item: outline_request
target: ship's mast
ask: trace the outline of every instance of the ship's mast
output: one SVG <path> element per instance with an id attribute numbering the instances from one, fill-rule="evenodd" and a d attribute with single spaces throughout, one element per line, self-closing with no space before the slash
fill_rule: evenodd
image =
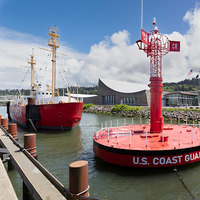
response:
<path id="1" fill-rule="evenodd" d="M 33 48 L 32 50 L 32 54 L 30 56 L 31 58 L 29 62 L 28 60 L 28 64 L 31 64 L 31 86 L 30 95 L 33 96 L 34 84 L 34 66 L 36 63 L 34 59 L 33 49 L 34 50 Z"/>
<path id="2" fill-rule="evenodd" d="M 48 47 L 49 45 L 52 49 L 52 61 L 51 59 L 52 63 L 52 97 L 56 96 L 55 95 L 55 91 L 56 75 L 56 49 L 59 48 L 60 44 L 60 37 L 58 33 L 59 33 L 59 31 L 57 27 L 58 26 L 52 26 L 54 27 L 50 27 L 49 30 L 50 31 L 48 35 L 50 36 L 48 40 Z"/>

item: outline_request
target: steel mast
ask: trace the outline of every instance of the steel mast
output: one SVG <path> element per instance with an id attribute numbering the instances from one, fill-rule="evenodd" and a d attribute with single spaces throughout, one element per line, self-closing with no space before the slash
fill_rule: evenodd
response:
<path id="1" fill-rule="evenodd" d="M 34 59 L 33 49 L 34 50 L 33 48 L 32 50 L 32 54 L 30 56 L 31 58 L 29 62 L 28 60 L 28 64 L 31 64 L 31 86 L 30 95 L 33 96 L 34 84 L 34 66 L 36 63 Z"/>
<path id="2" fill-rule="evenodd" d="M 56 96 L 55 95 L 55 91 L 56 75 L 56 49 L 59 48 L 60 44 L 60 40 L 59 31 L 57 27 L 58 26 L 53 26 L 49 28 L 49 32 L 50 31 L 48 35 L 50 36 L 48 40 L 48 47 L 49 45 L 52 49 L 52 61 L 51 59 L 52 63 L 52 97 Z"/>
<path id="3" fill-rule="evenodd" d="M 163 35 L 159 32 L 157 27 L 155 18 L 154 17 L 152 29 L 150 33 L 150 34 L 141 29 L 141 40 L 136 41 L 137 44 L 140 50 L 143 50 L 146 54 L 147 52 L 147 57 L 150 56 L 150 84 L 149 84 L 151 95 L 151 102 L 150 106 L 151 120 L 150 132 L 158 133 L 162 132 L 163 128 L 162 106 L 162 79 L 162 57 L 168 53 L 169 51 L 173 51 L 176 52 L 180 51 L 180 42 L 178 41 L 170 41 L 167 36 Z"/>

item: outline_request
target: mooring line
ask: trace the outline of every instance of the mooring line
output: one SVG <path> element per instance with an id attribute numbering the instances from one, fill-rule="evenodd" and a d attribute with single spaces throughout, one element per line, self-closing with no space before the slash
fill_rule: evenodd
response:
<path id="1" fill-rule="evenodd" d="M 31 123 L 32 126 L 35 131 L 36 133 L 37 131 L 37 130 L 33 123 L 31 119 L 28 119 Z"/>
<path id="2" fill-rule="evenodd" d="M 183 186 L 186 190 L 190 196 L 192 200 L 195 200 L 195 198 L 192 194 L 191 192 L 186 185 L 180 175 L 176 167 L 174 169 L 175 174 L 181 182 Z"/>

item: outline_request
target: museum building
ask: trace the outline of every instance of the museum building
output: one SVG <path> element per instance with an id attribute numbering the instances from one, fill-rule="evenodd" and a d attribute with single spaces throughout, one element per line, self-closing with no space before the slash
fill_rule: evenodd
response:
<path id="1" fill-rule="evenodd" d="M 98 86 L 98 95 L 94 97 L 84 98 L 84 102 L 85 104 L 89 103 L 93 103 L 97 105 L 110 105 L 121 104 L 125 104 L 133 106 L 149 106 L 150 104 L 150 93 L 149 88 L 147 85 L 135 83 L 119 81 L 104 79 L 99 79 Z"/>

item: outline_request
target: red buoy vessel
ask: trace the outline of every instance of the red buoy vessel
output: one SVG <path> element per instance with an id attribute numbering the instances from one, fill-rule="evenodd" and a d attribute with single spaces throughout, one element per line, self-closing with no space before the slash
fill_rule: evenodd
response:
<path id="1" fill-rule="evenodd" d="M 175 52 L 180 52 L 180 41 L 170 41 L 167 36 L 163 35 L 159 32 L 154 18 L 152 29 L 150 33 L 148 33 L 141 28 L 141 39 L 136 42 L 140 50 L 144 51 L 150 59 L 150 84 L 149 84 L 151 96 L 150 113 L 150 124 L 131 125 L 103 128 L 93 135 L 93 148 L 94 152 L 98 157 L 107 162 L 118 165 L 133 167 L 142 167 L 146 168 L 163 167 L 167 167 L 179 165 L 183 165 L 199 161 L 200 159 L 200 125 L 190 125 L 186 124 L 182 125 L 163 124 L 162 107 L 162 57 L 170 51 Z"/>

